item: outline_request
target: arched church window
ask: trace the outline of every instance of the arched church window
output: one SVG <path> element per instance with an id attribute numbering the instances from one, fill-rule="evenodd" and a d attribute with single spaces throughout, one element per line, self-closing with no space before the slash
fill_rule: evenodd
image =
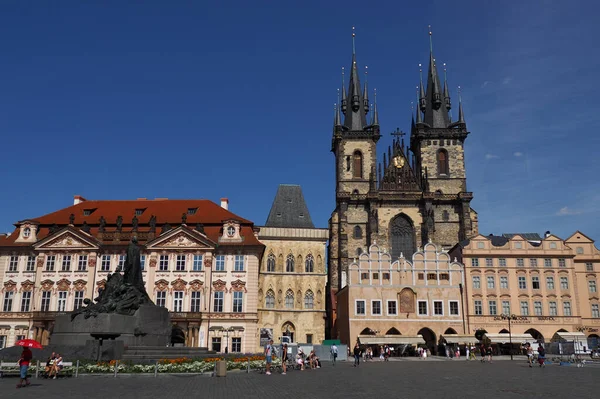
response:
<path id="1" fill-rule="evenodd" d="M 391 253 L 392 259 L 396 259 L 402 254 L 405 258 L 410 259 L 415 251 L 415 238 L 414 227 L 410 219 L 402 214 L 394 218 L 391 222 L 390 229 Z"/>
<path id="2" fill-rule="evenodd" d="M 308 273 L 313 273 L 314 271 L 314 259 L 312 255 L 310 254 L 308 255 L 307 256 L 305 262 L 305 272 Z"/>
<path id="3" fill-rule="evenodd" d="M 288 289 L 286 293 L 285 302 L 285 307 L 289 309 L 293 309 L 294 307 L 294 295 L 292 290 Z"/>
<path id="4" fill-rule="evenodd" d="M 363 174 L 363 170 L 362 172 L 363 166 L 363 158 L 361 152 L 357 150 L 357 151 L 354 152 L 353 157 L 353 178 L 362 178 Z"/>
<path id="5" fill-rule="evenodd" d="M 267 272 L 274 272 L 275 270 L 275 255 L 273 254 L 269 254 L 267 260 Z"/>
<path id="6" fill-rule="evenodd" d="M 449 221 L 449 212 L 446 210 L 445 209 L 442 213 L 442 220 L 445 222 Z"/>
<path id="7" fill-rule="evenodd" d="M 294 271 L 294 261 L 295 263 L 294 256 L 291 254 L 287 256 L 286 263 L 286 272 L 288 272 L 293 273 Z"/>
<path id="8" fill-rule="evenodd" d="M 275 307 L 275 295 L 273 291 L 272 290 L 268 290 L 266 295 L 265 298 L 265 307 L 271 309 Z"/>
<path id="9" fill-rule="evenodd" d="M 448 154 L 446 150 L 441 148 L 438 152 L 437 156 L 438 172 L 439 175 L 448 175 L 449 173 Z"/>
<path id="10" fill-rule="evenodd" d="M 307 309 L 313 309 L 314 305 L 314 296 L 313 292 L 309 289 L 306 293 L 304 299 L 304 308 Z"/>
<path id="11" fill-rule="evenodd" d="M 353 230 L 353 238 L 358 239 L 362 238 L 362 230 L 360 226 L 355 226 Z"/>

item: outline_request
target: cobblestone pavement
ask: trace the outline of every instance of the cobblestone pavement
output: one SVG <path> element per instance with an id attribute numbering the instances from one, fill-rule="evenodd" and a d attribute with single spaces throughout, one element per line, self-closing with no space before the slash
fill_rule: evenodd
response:
<path id="1" fill-rule="evenodd" d="M 301 398 L 359 398 L 383 396 L 393 398 L 400 397 L 423 398 L 535 398 L 589 398 L 596 397 L 599 386 L 600 367 L 594 366 L 581 368 L 550 365 L 542 369 L 538 367 L 530 368 L 522 361 L 503 361 L 489 364 L 463 361 L 425 361 L 410 362 L 370 362 L 354 368 L 350 362 L 338 362 L 336 368 L 325 362 L 322 369 L 290 372 L 286 375 L 274 374 L 269 376 L 257 373 L 230 372 L 226 378 L 215 378 L 204 375 L 160 375 L 156 378 L 151 375 L 121 375 L 116 378 L 103 375 L 91 375 L 54 380 L 32 379 L 32 386 L 16 390 L 16 378 L 0 378 L 0 398 L 7 398 L 111 398 L 117 395 L 122 398 L 187 397 L 232 398 L 236 399 L 249 397 L 286 399 Z"/>

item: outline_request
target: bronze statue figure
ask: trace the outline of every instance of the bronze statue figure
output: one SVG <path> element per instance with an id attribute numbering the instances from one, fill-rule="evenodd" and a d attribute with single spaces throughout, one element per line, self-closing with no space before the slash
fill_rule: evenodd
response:
<path id="1" fill-rule="evenodd" d="M 186 224 L 187 220 L 187 215 L 188 214 L 184 213 L 182 215 L 182 224 Z"/>
<path id="2" fill-rule="evenodd" d="M 122 224 L 123 220 L 122 216 L 118 216 L 116 222 L 117 227 L 117 231 L 121 232 L 122 228 Z"/>
<path id="3" fill-rule="evenodd" d="M 132 227 L 133 231 L 137 231 L 138 227 L 139 220 L 138 220 L 137 216 L 134 215 L 133 219 L 132 220 Z"/>
<path id="4" fill-rule="evenodd" d="M 151 232 L 155 232 L 156 230 L 156 216 L 154 215 L 152 215 L 149 221 L 150 230 Z"/>
<path id="5" fill-rule="evenodd" d="M 69 217 L 69 223 L 70 225 L 74 225 L 75 217 L 75 216 L 72 212 Z"/>
<path id="6" fill-rule="evenodd" d="M 99 222 L 99 232 L 103 232 L 105 231 L 106 221 L 104 217 L 102 216 L 101 215 Z"/>

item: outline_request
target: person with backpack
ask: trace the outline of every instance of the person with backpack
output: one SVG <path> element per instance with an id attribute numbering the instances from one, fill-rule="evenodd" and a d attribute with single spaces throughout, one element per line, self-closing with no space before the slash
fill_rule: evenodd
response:
<path id="1" fill-rule="evenodd" d="M 338 349 L 336 345 L 334 344 L 333 344 L 330 349 L 331 356 L 332 358 L 332 363 L 334 367 L 336 365 L 336 361 L 338 354 Z"/>

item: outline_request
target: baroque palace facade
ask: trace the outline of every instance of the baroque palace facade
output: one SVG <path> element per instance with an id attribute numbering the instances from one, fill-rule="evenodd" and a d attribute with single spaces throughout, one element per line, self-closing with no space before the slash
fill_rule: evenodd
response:
<path id="1" fill-rule="evenodd" d="M 588 348 L 597 348 L 600 325 L 600 304 L 597 285 L 597 274 L 600 269 L 600 252 L 594 245 L 594 241 L 579 231 L 564 240 L 547 232 L 543 238 L 536 233 L 520 234 L 505 234 L 501 236 L 487 236 L 479 235 L 456 245 L 449 253 L 465 264 L 465 300 L 468 323 L 467 332 L 472 335 L 479 329 L 494 334 L 508 332 L 508 323 L 500 315 L 515 315 L 512 324 L 512 334 L 530 334 L 533 339 L 544 342 L 557 338 L 557 333 L 569 333 L 580 336 Z"/>
<path id="2" fill-rule="evenodd" d="M 136 236 L 142 248 L 143 277 L 149 294 L 156 304 L 170 309 L 173 323 L 182 331 L 187 345 L 222 351 L 227 347 L 230 352 L 256 352 L 258 343 L 258 273 L 265 246 L 258 241 L 258 229 L 252 223 L 228 211 L 228 199 L 221 199 L 221 206 L 207 200 L 140 199 L 129 201 L 88 201 L 76 195 L 74 205 L 40 217 L 17 222 L 15 232 L 0 237 L 0 266 L 2 305 L 0 316 L 0 346 L 10 346 L 19 338 L 30 337 L 48 344 L 55 316 L 81 307 L 85 298 L 95 298 L 106 282 L 107 275 L 123 265 L 127 246 L 132 237 Z"/>
<path id="3" fill-rule="evenodd" d="M 402 131 L 395 131 L 393 143 L 383 155 L 383 162 L 378 164 L 377 143 L 381 137 L 376 97 L 371 111 L 367 84 L 361 87 L 354 44 L 348 88 L 343 85 L 341 103 L 335 112 L 331 151 L 335 155 L 336 205 L 329 221 L 330 235 L 328 281 L 328 334 L 332 338 L 339 337 L 337 306 L 337 293 L 346 286 L 350 265 L 374 243 L 388 249 L 392 262 L 403 258 L 410 261 L 414 253 L 431 241 L 446 249 L 478 233 L 477 213 L 470 206 L 473 195 L 467 188 L 464 153 L 464 143 L 469 134 L 460 101 L 457 121 L 452 121 L 450 115 L 451 103 L 447 80 L 442 87 L 433 51 L 430 51 L 426 87 L 421 78 L 417 95 L 418 106 L 411 127 L 409 145 L 405 145 Z"/>
<path id="4" fill-rule="evenodd" d="M 259 239 L 266 247 L 259 274 L 258 311 L 261 334 L 261 346 L 265 346 L 267 339 L 272 338 L 278 343 L 280 337 L 288 336 L 291 341 L 311 344 L 323 342 L 325 332 L 325 302 L 327 274 L 325 268 L 326 245 L 328 238 L 328 230 L 314 227 L 300 187 L 295 185 L 280 185 L 272 206 L 265 226 L 260 227 Z"/>

